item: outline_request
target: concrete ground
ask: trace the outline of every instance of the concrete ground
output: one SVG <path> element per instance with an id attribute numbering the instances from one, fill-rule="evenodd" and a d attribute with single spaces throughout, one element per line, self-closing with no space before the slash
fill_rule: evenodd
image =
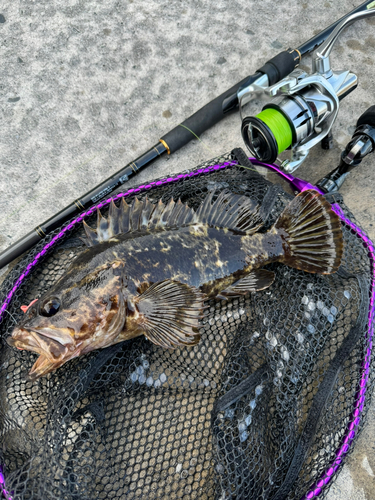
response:
<path id="1" fill-rule="evenodd" d="M 297 46 L 359 4 L 360 0 L 271 1 L 235 0 L 178 1 L 174 0 L 105 0 L 14 0 L 2 3 L 0 21 L 1 70 L 0 75 L 0 251 L 152 146 L 161 136 L 216 96 L 255 70 L 283 48 Z M 375 18 L 355 24 L 342 35 L 332 53 L 331 61 L 334 69 L 350 69 L 359 75 L 359 88 L 343 101 L 334 129 L 334 148 L 327 152 L 316 148 L 296 175 L 313 182 L 336 166 L 340 152 L 349 140 L 358 116 L 375 102 L 374 56 L 375 42 Z M 233 114 L 202 136 L 202 144 L 195 140 L 171 157 L 162 158 L 131 181 L 132 185 L 198 165 L 202 161 L 242 145 L 239 114 Z M 375 418 L 372 409 L 368 423 L 354 452 L 328 496 L 329 500 L 375 499 Z M 374 204 L 375 154 L 353 172 L 341 191 L 361 225 L 375 238 L 375 211 Z M 310 69 L 310 59 L 303 60 L 304 69 Z"/>

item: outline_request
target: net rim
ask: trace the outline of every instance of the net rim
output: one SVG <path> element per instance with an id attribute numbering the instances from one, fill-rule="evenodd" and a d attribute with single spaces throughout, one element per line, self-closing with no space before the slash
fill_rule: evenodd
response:
<path id="1" fill-rule="evenodd" d="M 336 457 L 332 463 L 321 476 L 300 499 L 309 500 L 319 497 L 327 486 L 336 475 L 345 457 L 348 453 L 361 424 L 361 419 L 365 405 L 367 388 L 369 377 L 374 329 L 375 301 L 375 255 L 374 244 L 364 232 L 346 216 L 339 203 L 332 203 L 332 209 L 340 218 L 362 241 L 363 246 L 368 252 L 372 275 L 369 293 L 370 298 L 368 316 L 367 339 L 367 349 L 365 357 L 362 362 L 361 369 L 360 387 L 355 398 L 351 421 L 348 425 L 342 444 L 336 451 Z M 15 281 L 13 286 L 0 308 L 0 324 L 15 293 L 25 279 L 39 262 L 54 246 L 58 244 L 65 234 L 94 213 L 96 209 L 101 209 L 107 206 L 113 201 L 139 194 L 167 184 L 179 182 L 188 178 L 202 175 L 239 165 L 238 160 L 232 160 L 193 170 L 137 186 L 93 205 L 87 210 L 83 212 L 62 228 L 60 232 L 51 239 L 26 267 Z M 0 488 L 2 496 L 7 500 L 13 500 L 12 493 L 7 491 L 5 484 L 5 476 L 3 467 L 0 463 Z M 279 171 L 278 165 L 264 163 L 252 158 L 248 159 L 255 165 Z"/>
<path id="2" fill-rule="evenodd" d="M 365 357 L 362 362 L 361 371 L 360 388 L 357 393 L 354 404 L 351 421 L 348 426 L 340 448 L 336 452 L 336 457 L 331 465 L 314 485 L 303 496 L 300 500 L 310 500 L 319 497 L 323 490 L 331 481 L 340 468 L 344 458 L 348 453 L 358 431 L 365 404 L 367 387 L 369 377 L 372 348 L 372 343 L 374 330 L 373 326 L 375 309 L 375 261 L 374 244 L 364 232 L 346 216 L 339 204 L 335 203 L 332 206 L 333 211 L 339 216 L 343 223 L 349 226 L 355 233 L 357 237 L 361 239 L 364 246 L 368 251 L 368 255 L 372 271 L 372 276 L 369 293 L 370 297 L 369 305 L 367 335 L 367 341 L 368 345 Z"/>

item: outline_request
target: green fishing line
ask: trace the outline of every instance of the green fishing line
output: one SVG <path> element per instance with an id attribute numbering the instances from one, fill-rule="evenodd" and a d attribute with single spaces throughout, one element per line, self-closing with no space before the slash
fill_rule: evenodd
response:
<path id="1" fill-rule="evenodd" d="M 272 132 L 276 140 L 278 147 L 278 153 L 280 153 L 287 149 L 292 143 L 292 131 L 290 126 L 287 120 L 280 112 L 276 110 L 271 108 L 267 108 L 255 116 L 264 122 L 269 128 Z"/>

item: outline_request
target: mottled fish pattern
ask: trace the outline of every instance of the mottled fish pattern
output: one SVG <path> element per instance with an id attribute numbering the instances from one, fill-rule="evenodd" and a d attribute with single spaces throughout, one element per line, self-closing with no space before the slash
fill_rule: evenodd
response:
<path id="1" fill-rule="evenodd" d="M 302 193 L 289 204 L 274 225 L 267 232 L 259 233 L 263 223 L 259 216 L 259 208 L 252 199 L 225 191 L 209 193 L 198 209 L 194 210 L 180 201 L 153 204 L 147 198 L 143 201 L 135 199 L 130 206 L 123 200 L 118 208 L 112 201 L 107 220 L 99 211 L 96 231 L 85 224 L 87 249 L 78 256 L 67 271 L 45 295 L 25 309 L 25 315 L 8 340 L 9 345 L 39 353 L 39 357 L 29 374 L 30 379 L 35 379 L 52 371 L 74 357 L 144 334 L 151 342 L 166 348 L 196 344 L 199 340 L 198 327 L 205 308 L 205 301 L 210 298 L 226 299 L 266 288 L 274 282 L 274 273 L 260 268 L 266 264 L 277 261 L 307 272 L 329 274 L 338 270 L 343 252 L 343 241 L 340 221 L 326 200 L 315 191 L 309 190 Z"/>

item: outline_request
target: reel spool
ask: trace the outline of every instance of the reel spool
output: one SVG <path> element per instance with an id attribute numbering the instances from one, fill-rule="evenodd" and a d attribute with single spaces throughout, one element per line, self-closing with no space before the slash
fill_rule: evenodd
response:
<path id="1" fill-rule="evenodd" d="M 264 162 L 274 163 L 278 154 L 291 146 L 293 135 L 291 127 L 288 121 L 284 115 L 276 109 L 268 108 L 264 108 L 263 111 L 254 117 L 248 117 L 243 120 L 241 131 L 243 139 L 251 153 L 257 158 Z"/>
<path id="2" fill-rule="evenodd" d="M 274 163 L 278 155 L 287 149 L 292 149 L 292 160 L 284 163 L 284 168 L 290 172 L 296 169 L 307 156 L 309 149 L 324 138 L 330 131 L 339 109 L 339 95 L 340 89 L 335 84 L 339 79 L 329 81 L 321 75 L 309 75 L 296 69 L 285 80 L 265 90 L 272 95 L 278 94 L 273 100 L 264 106 L 262 112 L 255 116 L 245 116 L 244 108 L 241 109 L 242 123 L 241 130 L 243 139 L 250 152 L 260 161 Z M 350 80 L 350 91 L 357 87 L 357 79 L 355 75 L 347 74 L 346 85 Z M 280 83 L 283 85 L 280 91 Z"/>
<path id="3" fill-rule="evenodd" d="M 317 106 L 310 105 L 302 96 L 295 95 L 280 98 L 264 106 L 262 112 L 254 117 L 245 117 L 243 121 L 241 130 L 244 141 L 251 153 L 258 159 L 263 162 L 274 163 L 278 155 L 287 149 L 293 147 L 311 134 L 315 127 L 320 121 L 317 112 L 315 118 L 312 109 L 317 110 Z M 322 117 L 327 111 L 326 105 L 319 116 Z"/>

